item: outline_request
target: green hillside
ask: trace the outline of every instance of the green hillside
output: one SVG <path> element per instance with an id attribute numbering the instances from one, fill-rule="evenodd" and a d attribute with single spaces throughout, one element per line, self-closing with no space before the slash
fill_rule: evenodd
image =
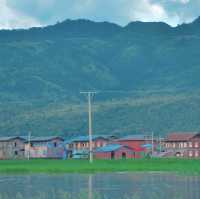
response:
<path id="1" fill-rule="evenodd" d="M 52 26 L 41 28 L 32 28 L 28 30 L 0 30 L 0 133 L 4 135 L 25 134 L 30 130 L 36 135 L 58 134 L 62 135 L 83 134 L 87 132 L 87 116 L 85 98 L 78 93 L 82 90 L 95 90 L 102 91 L 95 97 L 94 114 L 94 132 L 98 134 L 121 134 L 153 131 L 157 134 L 165 134 L 170 131 L 199 131 L 199 119 L 200 112 L 199 108 L 200 68 L 200 18 L 189 24 L 184 24 L 174 28 L 162 23 L 151 23 L 133 22 L 124 27 L 106 22 L 98 23 L 86 20 L 67 20 Z M 124 92 L 102 92 L 110 90 Z"/>

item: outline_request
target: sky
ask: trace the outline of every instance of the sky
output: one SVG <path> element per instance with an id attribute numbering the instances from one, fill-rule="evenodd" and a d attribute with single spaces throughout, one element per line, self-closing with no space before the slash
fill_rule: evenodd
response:
<path id="1" fill-rule="evenodd" d="M 44 26 L 57 23 L 67 19 L 89 19 L 95 21 L 109 21 L 124 26 L 133 21 L 161 21 L 167 23 L 172 26 L 176 26 L 183 23 L 188 23 L 192 21 L 200 15 L 200 0 L 0 0 L 0 29 L 28 28 L 31 27 Z"/>

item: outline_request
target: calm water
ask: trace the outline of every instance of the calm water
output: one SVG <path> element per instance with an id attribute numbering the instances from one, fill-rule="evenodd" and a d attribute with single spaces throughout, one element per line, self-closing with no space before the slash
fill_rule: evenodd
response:
<path id="1" fill-rule="evenodd" d="M 7 175 L 0 176 L 0 199 L 76 199 L 152 199 L 200 199 L 200 177 L 192 176 L 181 176 L 169 174 L 142 174 L 118 173 L 116 174 L 96 174 L 92 175 L 88 174 L 46 175 L 33 175 L 11 176 L 5 176 Z"/>

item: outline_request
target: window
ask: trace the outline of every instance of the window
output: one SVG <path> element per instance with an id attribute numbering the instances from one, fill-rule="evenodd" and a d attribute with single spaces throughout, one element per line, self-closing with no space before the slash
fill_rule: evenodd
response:
<path id="1" fill-rule="evenodd" d="M 173 146 L 174 149 L 176 146 L 176 144 L 174 142 L 172 146 Z"/>
<path id="2" fill-rule="evenodd" d="M 199 155 L 199 151 L 195 151 L 195 157 L 198 157 Z"/>
<path id="3" fill-rule="evenodd" d="M 183 143 L 179 143 L 179 148 L 183 148 Z"/>
<path id="4" fill-rule="evenodd" d="M 195 148 L 198 148 L 199 146 L 198 142 L 195 142 Z"/>
<path id="5" fill-rule="evenodd" d="M 57 147 L 57 143 L 55 141 L 54 143 L 54 147 Z"/>
<path id="6" fill-rule="evenodd" d="M 17 145 L 16 141 L 14 144 L 15 148 Z"/>
<path id="7" fill-rule="evenodd" d="M 191 151 L 189 151 L 189 157 L 192 157 L 193 156 L 193 152 Z"/>
<path id="8" fill-rule="evenodd" d="M 189 147 L 192 148 L 192 142 L 189 142 Z"/>
<path id="9" fill-rule="evenodd" d="M 18 151 L 15 151 L 14 154 L 17 155 L 18 155 Z"/>
<path id="10" fill-rule="evenodd" d="M 187 148 L 187 143 L 185 141 L 184 146 L 184 148 Z"/>
<path id="11" fill-rule="evenodd" d="M 101 145 L 101 143 L 99 142 L 97 142 L 97 147 L 100 147 Z"/>

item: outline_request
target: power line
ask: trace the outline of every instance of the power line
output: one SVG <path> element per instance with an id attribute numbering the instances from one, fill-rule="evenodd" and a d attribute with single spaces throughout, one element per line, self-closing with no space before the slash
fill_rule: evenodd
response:
<path id="1" fill-rule="evenodd" d="M 174 89 L 176 90 L 168 89 L 163 89 L 161 90 L 98 90 L 95 92 L 102 93 L 134 93 L 132 94 L 137 93 L 135 94 L 140 93 L 145 94 L 149 93 L 147 94 L 160 93 L 167 93 L 174 92 L 189 91 L 185 89 Z"/>

